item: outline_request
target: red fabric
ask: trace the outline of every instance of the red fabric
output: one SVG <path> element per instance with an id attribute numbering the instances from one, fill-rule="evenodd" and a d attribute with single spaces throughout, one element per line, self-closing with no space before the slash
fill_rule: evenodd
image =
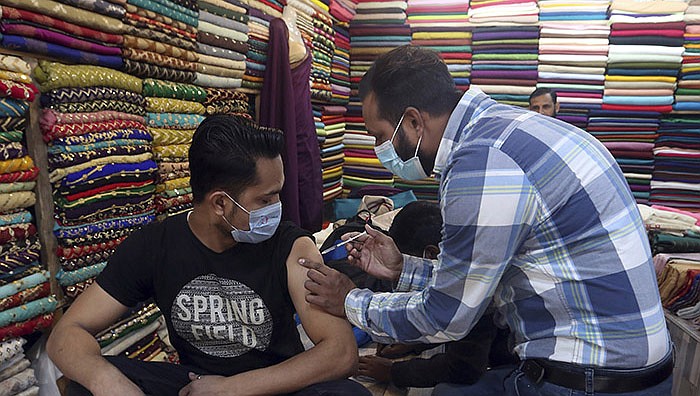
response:
<path id="1" fill-rule="evenodd" d="M 140 182 L 131 182 L 115 183 L 102 186 L 89 190 L 69 195 L 65 197 L 67 201 L 74 201 L 83 198 L 88 197 L 99 194 L 103 192 L 115 190 L 125 188 L 137 188 L 145 186 L 153 183 L 153 179 Z"/>
<path id="2" fill-rule="evenodd" d="M 41 315 L 25 321 L 11 324 L 0 328 L 0 341 L 4 341 L 11 338 L 21 337 L 49 327 L 50 327 L 53 322 L 54 317 L 54 313 L 43 315 Z"/>
<path id="3" fill-rule="evenodd" d="M 0 183 L 23 182 L 35 181 L 38 176 L 39 172 L 39 168 L 36 166 L 28 170 L 12 172 L 8 173 L 0 174 Z"/>
<path id="4" fill-rule="evenodd" d="M 621 105 L 607 104 L 603 104 L 602 107 L 603 110 L 608 110 L 631 111 L 646 111 L 655 112 L 668 113 L 673 110 L 672 105 L 653 106 L 639 105 Z"/>
<path id="5" fill-rule="evenodd" d="M 440 56 L 444 59 L 456 59 L 471 60 L 472 58 L 472 54 L 470 53 L 441 53 Z"/>
<path id="6" fill-rule="evenodd" d="M 45 282 L 38 285 L 21 291 L 5 298 L 0 299 L 0 310 L 4 311 L 11 308 L 19 306 L 28 302 L 48 296 L 50 293 L 50 282 Z"/>
<path id="7" fill-rule="evenodd" d="M 74 136 L 81 135 L 93 132 L 97 132 L 118 129 L 143 129 L 143 124 L 135 121 L 112 120 L 114 121 L 79 124 L 60 124 L 52 126 L 49 130 L 43 130 L 43 137 L 45 142 L 49 142 L 54 139 L 69 136 Z"/>
<path id="8" fill-rule="evenodd" d="M 122 44 L 124 38 L 120 35 L 111 34 L 84 27 L 73 24 L 44 15 L 35 13 L 30 11 L 22 10 L 2 5 L 2 19 L 6 20 L 10 19 L 26 21 L 35 23 L 81 37 L 87 38 L 113 44 Z"/>
<path id="9" fill-rule="evenodd" d="M 26 84 L 18 82 L 6 80 L 0 80 L 0 97 L 8 97 L 16 99 L 29 101 L 33 101 L 35 96 L 39 91 L 33 84 Z"/>
<path id="10" fill-rule="evenodd" d="M 664 23 L 614 23 L 610 26 L 612 30 L 632 30 L 647 29 L 656 31 L 661 30 L 685 30 L 686 22 L 668 22 Z"/>
<path id="11" fill-rule="evenodd" d="M 635 30 L 629 29 L 631 30 L 612 30 L 610 35 L 613 37 L 622 36 L 635 36 L 640 35 L 653 36 L 676 37 L 683 37 L 684 31 L 682 30 L 667 30 L 645 29 L 641 29 Z"/>
<path id="12" fill-rule="evenodd" d="M 4 244 L 15 241 L 23 239 L 36 235 L 37 230 L 35 225 L 32 223 L 25 223 L 9 226 L 4 226 L 0 227 L 0 244 Z"/>
<path id="13" fill-rule="evenodd" d="M 57 255 L 62 258 L 68 259 L 72 259 L 84 256 L 89 254 L 96 253 L 116 248 L 126 237 L 123 237 L 112 240 L 92 245 L 82 245 L 66 247 L 57 247 Z"/>

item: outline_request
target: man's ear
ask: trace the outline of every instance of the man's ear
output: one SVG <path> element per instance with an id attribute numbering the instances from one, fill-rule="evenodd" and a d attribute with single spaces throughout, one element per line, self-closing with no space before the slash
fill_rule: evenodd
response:
<path id="1" fill-rule="evenodd" d="M 404 119 L 402 123 L 402 127 L 404 131 L 410 136 L 414 137 L 416 141 L 420 137 L 422 137 L 425 130 L 425 121 L 420 111 L 414 107 L 410 106 L 405 109 L 404 115 Z"/>
<path id="2" fill-rule="evenodd" d="M 555 114 L 559 112 L 560 107 L 560 103 L 558 101 L 555 105 Z"/>
<path id="3" fill-rule="evenodd" d="M 205 205 L 209 206 L 213 213 L 214 213 L 218 216 L 222 216 L 225 215 L 225 202 L 229 198 L 221 191 L 212 191 L 206 195 L 205 201 Z"/>

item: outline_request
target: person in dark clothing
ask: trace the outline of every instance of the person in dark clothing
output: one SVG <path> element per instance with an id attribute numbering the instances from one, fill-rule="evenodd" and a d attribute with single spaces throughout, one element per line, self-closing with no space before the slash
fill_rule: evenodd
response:
<path id="1" fill-rule="evenodd" d="M 440 383 L 473 384 L 486 372 L 486 368 L 515 363 L 515 358 L 508 352 L 507 343 L 508 331 L 499 329 L 494 325 L 493 315 L 487 312 L 466 337 L 458 341 L 446 343 L 444 353 L 439 353 L 428 359 L 417 358 L 401 361 L 391 361 L 393 359 L 420 352 L 439 346 L 435 344 L 409 344 L 379 345 L 375 356 L 360 357 L 358 373 L 382 382 L 390 382 L 399 387 L 432 387 Z M 417 201 L 409 204 L 397 214 L 388 232 L 402 253 L 432 259 L 437 259 L 441 234 L 442 219 L 439 206 L 426 201 Z"/>

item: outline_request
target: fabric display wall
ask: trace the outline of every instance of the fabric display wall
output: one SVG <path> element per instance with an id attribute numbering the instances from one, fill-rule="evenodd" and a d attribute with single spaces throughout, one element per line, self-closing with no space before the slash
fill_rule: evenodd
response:
<path id="1" fill-rule="evenodd" d="M 189 183 L 189 172 L 188 153 L 194 131 L 204 118 L 205 108 L 203 104 L 207 98 L 207 90 L 198 86 L 152 79 L 144 79 L 142 93 L 146 103 L 146 120 L 148 131 L 153 139 L 153 154 L 158 167 L 155 203 L 156 220 L 161 220 L 169 216 L 190 209 L 192 205 L 192 193 Z"/>
<path id="2" fill-rule="evenodd" d="M 574 2 L 559 0 L 539 0 L 541 32 L 540 30 L 538 69 L 538 88 L 549 88 L 555 91 L 560 108 L 556 117 L 584 129 L 588 126 L 588 111 L 594 109 L 599 110 L 602 104 L 608 48 L 608 38 L 610 31 L 607 20 L 609 0 L 589 0 Z"/>
<path id="3" fill-rule="evenodd" d="M 10 338 L 0 342 L 0 393 L 3 395 L 8 395 L 35 396 L 39 394 L 39 388 L 37 379 L 35 375 L 34 369 L 30 367 L 30 361 L 26 358 L 23 347 L 26 344 L 26 340 L 22 338 Z"/>
<path id="4" fill-rule="evenodd" d="M 595 115 L 601 116 L 589 125 L 589 130 L 598 136 L 617 159 L 638 202 L 645 203 L 649 202 L 651 176 L 653 169 L 653 143 L 658 135 L 659 114 L 672 111 L 673 96 L 678 70 L 682 60 L 684 23 L 682 16 L 687 4 L 676 1 L 645 1 L 613 0 L 611 4 L 611 31 L 602 110 Z M 615 141 L 609 141 L 610 135 L 615 136 Z"/>
<path id="5" fill-rule="evenodd" d="M 469 13 L 471 23 L 475 24 L 472 37 L 472 64 L 471 83 L 477 86 L 494 99 L 508 104 L 527 107 L 530 93 L 535 89 L 538 74 L 537 69 L 539 28 L 537 24 L 538 18 L 538 8 L 535 0 L 505 0 L 493 2 L 489 0 L 482 1 L 472 0 L 470 4 Z"/>
<path id="6" fill-rule="evenodd" d="M 332 106 L 322 106 L 314 110 L 314 114 L 321 151 L 323 190 L 323 201 L 329 201 L 338 197 L 342 192 L 342 184 L 344 157 L 344 152 L 345 114 L 347 110 L 344 106 Z"/>
<path id="7" fill-rule="evenodd" d="M 144 361 L 165 362 L 178 363 L 179 359 L 177 353 L 170 344 L 164 318 L 155 304 L 151 304 L 144 307 L 99 333 L 95 337 L 101 348 L 102 354 L 106 356 L 123 356 Z"/>
<path id="8" fill-rule="evenodd" d="M 28 119 L 28 110 L 38 90 L 31 82 L 30 76 L 31 70 L 30 65 L 20 58 L 7 55 L 0 55 L 0 150 L 0 341 L 27 335 L 49 326 L 52 322 L 56 303 L 55 297 L 50 295 L 49 274 L 39 263 L 41 247 L 33 214 L 36 197 L 34 191 L 39 170 L 28 153 L 25 136 Z M 0 366 L 8 369 L 15 363 Z M 0 367 L 0 377 L 6 371 Z"/>
<path id="9" fill-rule="evenodd" d="M 331 103 L 336 104 L 345 105 L 349 102 L 351 90 L 350 77 L 350 52 L 351 46 L 350 42 L 349 23 L 345 22 L 337 22 L 333 24 L 335 47 L 331 67 L 331 80 L 332 94 Z"/>
<path id="10" fill-rule="evenodd" d="M 142 94 L 142 80 L 114 70 L 95 66 L 76 65 L 72 66 L 41 60 L 33 74 L 40 87 L 42 111 L 40 122 L 42 135 L 48 147 L 49 180 L 52 184 L 56 224 L 54 231 L 58 241 L 57 253 L 61 267 L 57 277 L 67 297 L 76 297 L 101 272 L 114 249 L 130 232 L 154 220 L 154 201 L 156 164 L 152 159 L 152 138 L 145 125 L 146 103 Z"/>
<path id="11" fill-rule="evenodd" d="M 193 83 L 201 86 L 232 89 L 241 87 L 246 67 L 246 55 L 248 51 L 249 29 L 249 21 L 248 10 L 242 5 L 221 0 L 204 0 L 197 3 L 200 9 L 199 16 L 198 48 L 199 60 L 197 67 L 197 76 Z"/>
<path id="12" fill-rule="evenodd" d="M 663 115 L 654 148 L 654 169 L 652 178 L 650 203 L 699 211 L 700 207 L 700 130 L 700 119 L 697 114 L 700 110 L 700 1 L 693 0 L 686 11 L 684 19 L 686 26 L 684 36 L 684 53 L 672 113 Z"/>
<path id="13" fill-rule="evenodd" d="M 375 140 L 365 129 L 361 105 L 358 95 L 359 82 L 376 58 L 398 46 L 410 44 L 411 36 L 410 26 L 406 22 L 406 13 L 407 3 L 403 1 L 357 1 L 356 14 L 350 24 L 350 39 L 351 45 L 350 58 L 351 94 L 346 115 L 346 131 L 344 136 L 345 158 L 343 169 L 343 194 L 348 195 L 351 190 L 367 185 L 393 186 L 393 174 L 384 168 L 376 157 L 373 149 Z"/>
<path id="14" fill-rule="evenodd" d="M 446 1 L 424 0 L 408 0 L 407 16 L 412 32 L 412 45 L 433 49 L 440 53 L 457 85 L 458 89 L 465 91 L 469 88 L 470 83 L 472 48 L 472 36 L 468 13 L 469 0 L 452 0 Z"/>
<path id="15" fill-rule="evenodd" d="M 248 50 L 246 54 L 246 69 L 242 83 L 243 91 L 247 93 L 257 94 L 261 91 L 267 60 L 267 50 L 269 38 L 269 27 L 270 21 L 274 18 L 280 18 L 282 14 L 283 4 L 274 0 L 248 0 L 249 17 L 248 26 L 249 30 L 248 45 Z"/>

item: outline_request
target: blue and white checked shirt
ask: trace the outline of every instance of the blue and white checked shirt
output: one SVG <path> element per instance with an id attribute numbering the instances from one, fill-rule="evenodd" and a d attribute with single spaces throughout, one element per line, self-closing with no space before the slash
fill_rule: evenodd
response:
<path id="1" fill-rule="evenodd" d="M 441 176 L 440 203 L 444 221 L 440 257 L 434 262 L 404 255 L 404 268 L 395 293 L 373 293 L 368 290 L 353 289 L 344 302 L 350 322 L 370 332 L 376 340 L 430 343 L 461 339 L 468 333 L 493 299 L 496 309 L 515 337 L 515 350 L 521 359 L 538 358 L 611 368 L 639 368 L 658 362 L 670 352 L 670 344 L 651 259 L 650 248 L 636 204 L 615 160 L 595 138 L 564 122 L 496 102 L 474 87 L 464 95 L 450 118 L 436 157 L 435 173 Z"/>

